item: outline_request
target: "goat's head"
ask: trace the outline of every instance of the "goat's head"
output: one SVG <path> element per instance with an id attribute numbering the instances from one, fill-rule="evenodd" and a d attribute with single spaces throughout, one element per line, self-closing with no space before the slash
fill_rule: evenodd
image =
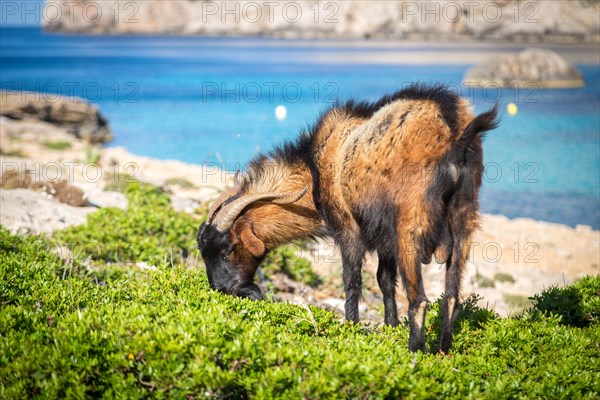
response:
<path id="1" fill-rule="evenodd" d="M 303 190 L 297 192 L 283 193 L 264 193 L 240 195 L 235 188 L 226 192 L 214 202 L 210 209 L 205 223 L 200 226 L 197 238 L 199 248 L 205 263 L 210 286 L 224 293 L 250 298 L 256 300 L 262 299 L 262 295 L 258 286 L 252 281 L 257 268 L 269 249 L 265 248 L 265 243 L 254 233 L 252 217 L 243 214 L 249 206 L 259 201 L 280 204 L 290 204 L 299 200 L 309 190 L 307 185 Z"/>

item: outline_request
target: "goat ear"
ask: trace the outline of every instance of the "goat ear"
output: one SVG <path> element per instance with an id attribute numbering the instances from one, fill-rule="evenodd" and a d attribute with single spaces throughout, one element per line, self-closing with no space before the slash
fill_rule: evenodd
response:
<path id="1" fill-rule="evenodd" d="M 264 243 L 255 235 L 253 231 L 249 225 L 244 225 L 239 233 L 239 237 L 243 244 L 246 249 L 255 257 L 262 257 L 265 253 L 266 249 Z"/>

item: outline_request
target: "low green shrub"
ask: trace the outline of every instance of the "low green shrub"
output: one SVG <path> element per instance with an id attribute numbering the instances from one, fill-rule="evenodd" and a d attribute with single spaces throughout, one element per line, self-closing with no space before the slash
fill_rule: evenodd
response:
<path id="1" fill-rule="evenodd" d="M 185 189 L 190 188 L 194 188 L 195 186 L 193 183 L 188 180 L 184 178 L 170 178 L 165 181 L 165 185 L 170 186 L 178 186 Z"/>
<path id="2" fill-rule="evenodd" d="M 560 316 L 561 323 L 566 325 L 583 327 L 600 321 L 600 277 L 586 276 L 571 286 L 561 288 L 554 286 L 547 289 L 531 298 L 534 309 L 546 315 L 555 315 Z"/>
<path id="3" fill-rule="evenodd" d="M 42 144 L 47 148 L 53 150 L 62 150 L 69 149 L 73 146 L 70 142 L 66 141 L 47 141 Z"/>
<path id="4" fill-rule="evenodd" d="M 453 350 L 449 358 L 434 353 L 439 339 L 441 299 L 432 304 L 426 323 L 431 354 L 413 354 L 407 351 L 408 333 L 405 327 L 390 328 L 342 322 L 332 313 L 319 308 L 264 301 L 259 302 L 223 295 L 210 289 L 203 268 L 190 268 L 189 257 L 197 257 L 195 237 L 200 220 L 171 209 L 168 195 L 149 185 L 133 183 L 123 187 L 129 201 L 129 210 L 103 209 L 89 215 L 85 225 L 56 233 L 53 238 L 15 236 L 0 227 L 0 398 L 195 398 L 199 397 L 264 398 L 597 398 L 600 394 L 600 332 L 598 299 L 599 277 L 586 278 L 574 285 L 580 312 L 576 317 L 587 321 L 581 328 L 572 326 L 556 311 L 568 308 L 563 301 L 544 292 L 534 299 L 535 307 L 518 318 L 504 319 L 476 305 L 480 298 L 473 295 L 460 303 Z M 289 246 L 275 250 L 265 262 L 266 271 L 282 271 L 294 279 L 314 284 L 317 278 L 307 261 L 296 256 L 295 247 Z M 72 249 L 72 258 L 61 260 L 56 254 L 63 246 Z M 122 262 L 145 262 L 158 268 L 144 270 Z"/>
<path id="5" fill-rule="evenodd" d="M 96 165 L 100 162 L 101 158 L 101 154 L 97 147 L 93 146 L 90 146 L 86 148 L 86 163 L 94 165 Z"/>
<path id="6" fill-rule="evenodd" d="M 80 262 L 87 260 L 103 263 L 145 262 L 153 266 L 164 265 L 173 265 L 183 262 L 192 253 L 197 256 L 196 234 L 200 221 L 185 213 L 174 211 L 170 205 L 169 196 L 152 185 L 134 182 L 128 183 L 124 188 L 129 204 L 128 209 L 104 208 L 89 215 L 86 224 L 57 232 L 55 236 L 57 242 L 71 249 Z"/>
<path id="7" fill-rule="evenodd" d="M 276 272 L 282 272 L 290 278 L 296 281 L 303 282 L 313 287 L 315 287 L 322 283 L 321 278 L 313 271 L 311 262 L 303 257 L 299 256 L 299 250 L 305 249 L 301 243 L 282 246 L 270 252 L 260 266 L 261 269 L 267 276 Z"/>
<path id="8" fill-rule="evenodd" d="M 527 314 L 517 319 L 502 319 L 476 306 L 477 297 L 470 297 L 460 305 L 454 348 L 449 358 L 435 354 L 412 354 L 407 351 L 408 334 L 406 328 L 374 327 L 343 322 L 324 309 L 271 302 L 256 302 L 224 295 L 209 289 L 204 271 L 177 265 L 160 266 L 157 270 L 124 270 L 109 266 L 86 275 L 64 275 L 64 262 L 53 253 L 54 244 L 42 238 L 14 236 L 0 227 L 0 398 L 168 398 L 224 397 L 235 398 L 551 398 L 597 398 L 600 394 L 600 323 L 579 329 L 561 324 L 561 317 Z M 139 190 L 129 194 L 135 203 L 163 204 L 161 194 Z M 440 302 L 436 301 L 429 314 L 427 329 L 434 337 Z M 599 278 L 595 277 L 581 286 L 597 288 Z M 130 237 L 138 239 L 142 234 L 134 231 Z M 582 294 L 582 304 L 591 300 Z"/>
<path id="9" fill-rule="evenodd" d="M 9 151 L 5 151 L 4 149 L 0 148 L 0 156 L 6 156 L 11 157 L 24 158 L 27 156 L 22 150 L 18 149 L 13 150 Z"/>
<path id="10" fill-rule="evenodd" d="M 515 278 L 511 275 L 506 273 L 496 273 L 494 277 L 494 280 L 499 282 L 506 283 L 514 283 L 516 282 Z"/>
<path id="11" fill-rule="evenodd" d="M 499 318 L 494 312 L 485 308 L 482 308 L 477 305 L 482 298 L 476 294 L 472 294 L 461 301 L 457 308 L 457 312 L 455 329 L 455 333 L 462 333 L 467 336 L 469 332 L 481 329 L 491 320 Z M 429 305 L 426 319 L 426 324 L 428 327 L 428 346 L 431 352 L 435 352 L 439 345 L 442 322 L 441 309 L 443 301 L 443 296 Z M 455 343 L 455 347 L 461 343 Z"/>
<path id="12" fill-rule="evenodd" d="M 483 288 L 494 288 L 495 286 L 495 281 L 479 273 L 477 273 L 475 277 L 478 287 Z"/>
<path id="13" fill-rule="evenodd" d="M 506 303 L 509 307 L 513 308 L 513 311 L 521 311 L 526 308 L 532 305 L 531 299 L 526 296 L 516 294 L 504 293 L 503 297 Z"/>
<path id="14" fill-rule="evenodd" d="M 113 191 L 118 192 L 125 193 L 130 184 L 140 182 L 134 178 L 130 175 L 125 173 L 108 173 L 105 177 L 106 184 L 104 188 L 105 191 Z"/>

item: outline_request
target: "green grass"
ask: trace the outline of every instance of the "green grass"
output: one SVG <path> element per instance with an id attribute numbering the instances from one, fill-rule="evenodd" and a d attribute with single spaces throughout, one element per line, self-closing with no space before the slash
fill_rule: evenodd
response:
<path id="1" fill-rule="evenodd" d="M 497 273 L 496 275 L 495 273 L 494 279 L 495 281 L 503 283 L 515 283 L 516 281 L 512 275 L 505 273 Z"/>
<path id="2" fill-rule="evenodd" d="M 203 268 L 190 266 L 189 259 L 198 255 L 193 243 L 199 221 L 170 209 L 167 195 L 149 186 L 132 184 L 126 190 L 130 206 L 128 211 L 109 209 L 90 214 L 88 224 L 56 234 L 53 239 L 15 236 L 0 227 L 0 398 L 188 398 L 211 397 L 240 398 L 502 398 L 597 398 L 600 394 L 600 324 L 596 318 L 600 277 L 587 278 L 573 286 L 585 324 L 579 328 L 565 320 L 563 313 L 572 311 L 561 303 L 552 311 L 535 307 L 555 303 L 548 294 L 541 294 L 533 307 L 518 318 L 504 319 L 476 306 L 477 297 L 471 297 L 461 303 L 452 355 L 447 357 L 435 354 L 412 354 L 407 351 L 408 335 L 406 327 L 391 328 L 341 322 L 334 314 L 319 308 L 272 302 L 255 302 L 219 294 L 209 288 Z M 433 304 L 427 318 L 428 344 L 434 349 L 439 335 L 439 300 Z M 53 250 L 57 244 L 78 248 L 73 261 L 59 259 Z M 125 258 L 158 266 L 157 270 L 142 270 L 115 263 Z M 109 250 L 108 243 L 131 246 L 119 256 Z"/>
<path id="3" fill-rule="evenodd" d="M 61 150 L 70 149 L 72 146 L 70 142 L 66 141 L 47 141 L 42 144 L 47 148 L 53 150 Z"/>
<path id="4" fill-rule="evenodd" d="M 487 277 L 478 273 L 477 273 L 475 277 L 478 287 L 483 288 L 494 288 L 495 286 L 495 282 L 494 280 Z"/>
<path id="5" fill-rule="evenodd" d="M 6 156 L 11 157 L 24 158 L 26 157 L 25 153 L 24 153 L 20 150 L 19 149 L 10 151 L 6 151 L 1 148 L 0 149 L 0 156 Z"/>
<path id="6" fill-rule="evenodd" d="M 105 191 L 113 191 L 118 192 L 125 193 L 128 188 L 130 184 L 140 182 L 128 174 L 122 173 L 108 173 L 105 177 L 106 185 L 104 188 Z"/>
<path id="7" fill-rule="evenodd" d="M 94 165 L 96 165 L 100 162 L 101 158 L 101 154 L 100 153 L 96 148 L 92 147 L 87 147 L 86 150 L 86 163 Z"/>
<path id="8" fill-rule="evenodd" d="M 503 297 L 507 305 L 512 308 L 520 311 L 532 305 L 532 301 L 526 296 L 514 294 L 504 293 Z"/>
<path id="9" fill-rule="evenodd" d="M 178 186 L 182 188 L 193 188 L 196 186 L 188 180 L 183 178 L 170 178 L 166 180 L 165 184 L 168 186 Z"/>
<path id="10" fill-rule="evenodd" d="M 127 184 L 124 190 L 130 203 L 127 211 L 115 208 L 105 208 L 89 215 L 87 224 L 58 232 L 55 236 L 57 242 L 72 249 L 74 254 L 79 261 L 87 260 L 93 263 L 120 263 L 145 262 L 154 266 L 172 266 L 184 262 L 192 252 L 197 253 L 196 234 L 200 221 L 182 212 L 176 212 L 171 207 L 168 195 L 151 185 L 134 182 Z"/>
<path id="11" fill-rule="evenodd" d="M 290 245 L 282 246 L 270 252 L 260 266 L 263 272 L 268 275 L 278 272 L 282 272 L 290 278 L 296 281 L 303 282 L 315 288 L 322 283 L 322 279 L 313 271 L 310 261 L 303 257 L 299 256 L 300 251 L 305 249 L 302 243 L 296 243 Z"/>

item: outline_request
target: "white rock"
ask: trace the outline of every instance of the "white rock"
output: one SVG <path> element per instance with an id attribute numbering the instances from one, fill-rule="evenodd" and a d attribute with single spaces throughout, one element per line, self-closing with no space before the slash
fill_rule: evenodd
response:
<path id="1" fill-rule="evenodd" d="M 175 211 L 182 211 L 188 213 L 193 213 L 195 209 L 197 209 L 200 203 L 196 200 L 181 196 L 171 196 L 171 205 Z"/>
<path id="2" fill-rule="evenodd" d="M 332 308 L 332 309 L 336 309 L 340 311 L 344 311 L 345 301 L 344 299 L 336 298 L 328 298 L 324 300 L 323 299 L 322 304 L 326 305 Z"/>
<path id="3" fill-rule="evenodd" d="M 49 233 L 55 230 L 63 229 L 75 225 L 79 225 L 85 223 L 87 214 L 97 209 L 90 207 L 73 207 L 57 201 L 53 199 L 49 199 L 37 192 L 25 189 L 11 189 L 13 190 L 0 189 L 0 224 L 14 233 L 30 234 Z"/>
<path id="4" fill-rule="evenodd" d="M 125 210 L 128 206 L 128 201 L 126 197 L 123 193 L 118 192 L 106 191 L 96 189 L 85 193 L 88 201 L 92 204 L 99 207 L 114 207 L 119 208 Z"/>

